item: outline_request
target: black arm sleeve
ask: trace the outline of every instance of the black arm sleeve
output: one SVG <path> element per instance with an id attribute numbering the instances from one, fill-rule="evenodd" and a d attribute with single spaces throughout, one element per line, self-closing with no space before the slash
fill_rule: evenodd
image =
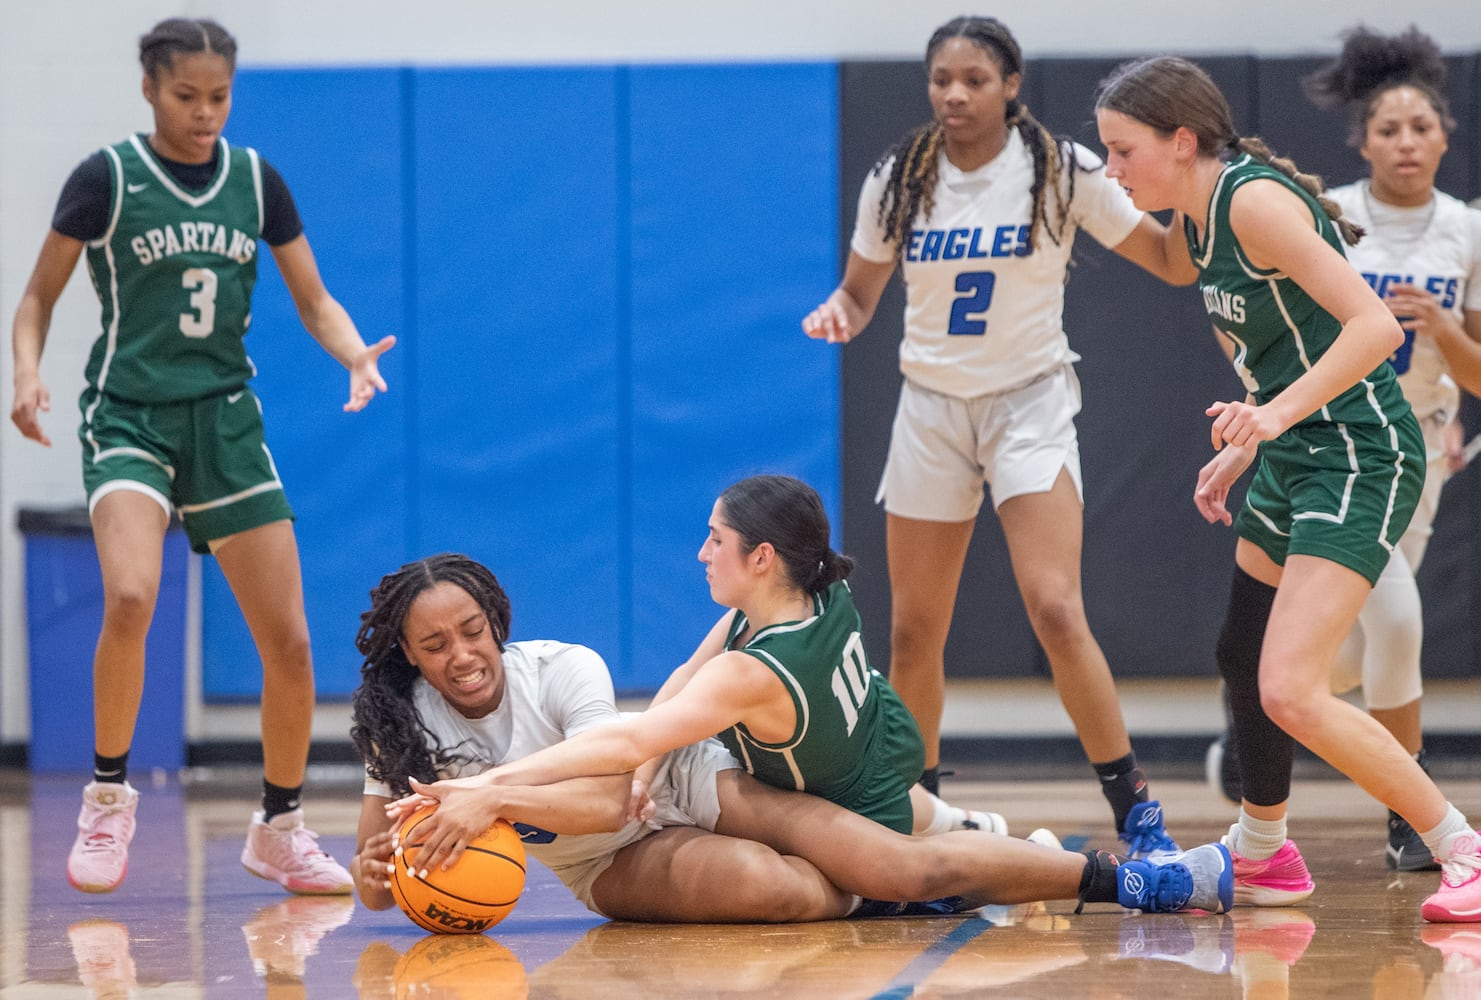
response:
<path id="1" fill-rule="evenodd" d="M 264 221 L 261 237 L 271 246 L 276 247 L 290 242 L 303 233 L 304 228 L 291 193 L 281 175 L 259 154 L 263 188 L 264 210 Z"/>
<path id="2" fill-rule="evenodd" d="M 69 176 L 62 189 L 52 220 L 52 228 L 63 235 L 86 242 L 101 237 L 107 228 L 112 196 L 113 173 L 105 154 L 100 150 L 83 160 Z"/>

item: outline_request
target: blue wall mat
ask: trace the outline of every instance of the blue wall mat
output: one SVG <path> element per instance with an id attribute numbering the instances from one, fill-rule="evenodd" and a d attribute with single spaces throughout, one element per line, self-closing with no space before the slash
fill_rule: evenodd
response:
<path id="1" fill-rule="evenodd" d="M 352 645 L 371 585 L 407 558 L 405 425 L 413 391 L 408 372 L 416 340 L 405 305 L 404 126 L 401 114 L 408 71 L 393 69 L 317 70 L 242 69 L 236 76 L 233 113 L 226 134 L 231 142 L 255 146 L 284 177 L 292 191 L 327 286 L 351 314 L 368 343 L 392 332 L 401 339 L 380 366 L 391 390 L 357 414 L 344 413 L 349 374 L 305 332 L 265 244 L 247 345 L 261 375 L 253 383 L 263 403 L 268 441 L 298 519 L 296 524 L 320 696 L 344 696 L 357 684 L 359 659 Z M 213 559 L 205 559 L 203 587 L 203 690 L 207 700 L 257 697 L 261 686 L 261 665 L 234 600 Z"/>
<path id="2" fill-rule="evenodd" d="M 618 305 L 626 294 L 622 233 L 626 208 L 618 181 L 623 147 L 619 108 L 621 71 L 615 68 L 417 70 L 414 87 L 416 149 L 415 216 L 418 405 L 412 431 L 418 519 L 411 538 L 418 555 L 447 550 L 463 551 L 489 564 L 511 595 L 514 638 L 555 638 L 590 645 L 615 664 L 621 650 L 625 469 L 621 435 L 626 332 Z"/>
<path id="3" fill-rule="evenodd" d="M 778 65 L 655 66 L 630 69 L 631 167 L 633 592 L 631 658 L 614 672 L 619 690 L 650 690 L 690 654 L 722 610 L 710 601 L 697 555 L 715 496 L 731 482 L 754 472 L 783 472 L 805 478 L 821 492 L 837 530 L 840 492 L 837 351 L 802 335 L 801 317 L 831 291 L 837 279 L 838 144 L 837 67 L 833 63 Z"/>

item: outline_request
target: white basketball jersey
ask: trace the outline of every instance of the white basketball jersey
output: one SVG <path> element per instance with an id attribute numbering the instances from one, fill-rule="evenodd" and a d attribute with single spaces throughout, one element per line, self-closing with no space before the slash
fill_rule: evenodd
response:
<path id="1" fill-rule="evenodd" d="M 1341 207 L 1345 216 L 1368 231 L 1356 247 L 1346 247 L 1346 255 L 1381 296 L 1394 284 L 1412 283 L 1431 292 L 1462 324 L 1465 311 L 1481 311 L 1481 214 L 1438 190 L 1428 205 L 1408 209 L 1376 203 L 1365 179 L 1327 192 Z M 1406 358 L 1396 360 L 1400 384 L 1420 420 L 1440 415 L 1445 419 L 1456 414 L 1460 395 L 1441 353 L 1428 338 L 1415 338 Z"/>
<path id="2" fill-rule="evenodd" d="M 423 724 L 445 749 L 454 749 L 471 761 L 445 770 L 439 777 L 448 778 L 480 773 L 503 762 L 519 759 L 593 727 L 619 720 L 610 675 L 603 659 L 588 647 L 545 640 L 508 643 L 502 656 L 506 682 L 505 696 L 497 709 L 481 719 L 468 719 L 453 709 L 431 685 L 419 677 L 413 688 L 413 699 Z M 618 832 L 581 835 L 556 835 L 526 827 L 520 828 L 528 852 L 552 869 L 582 863 L 615 851 L 649 833 L 647 825 L 634 821 Z M 364 794 L 391 797 L 389 785 L 366 778 Z"/>
<path id="3" fill-rule="evenodd" d="M 908 245 L 899 256 L 908 295 L 899 363 L 903 374 L 918 385 L 949 396 L 968 398 L 1018 387 L 1079 358 L 1069 347 L 1062 320 L 1065 281 L 1075 231 L 1081 226 L 1108 248 L 1123 242 L 1143 216 L 1121 187 L 1105 176 L 1100 159 L 1079 145 L 1073 147 L 1074 157 L 1090 171 L 1067 166 L 1060 183 L 1068 191 L 1072 172 L 1074 191 L 1067 223 L 1058 243 L 1042 228 L 1035 234 L 1032 253 L 1027 249 L 1032 223 L 1033 157 L 1014 128 L 1004 149 L 990 162 L 974 171 L 959 171 L 942 152 L 931 217 L 914 219 Z M 877 209 L 891 168 L 888 162 L 863 182 L 851 249 L 861 257 L 881 264 L 897 260 L 894 246 L 885 240 Z M 1053 220 L 1055 197 L 1046 191 Z"/>

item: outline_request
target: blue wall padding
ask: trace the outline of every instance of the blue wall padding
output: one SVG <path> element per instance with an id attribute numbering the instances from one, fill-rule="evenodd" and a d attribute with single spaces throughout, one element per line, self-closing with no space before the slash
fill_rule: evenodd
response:
<path id="1" fill-rule="evenodd" d="M 618 341 L 627 334 L 619 282 L 625 248 L 619 245 L 619 69 L 530 69 L 425 70 L 415 77 L 417 321 L 416 417 L 409 429 L 417 448 L 418 510 L 412 545 L 418 552 L 465 551 L 491 567 L 512 599 L 514 638 L 556 638 L 590 645 L 612 661 L 618 656 L 625 586 L 619 574 L 625 534 L 619 498 L 625 488 L 619 415 L 626 376 Z"/>
<path id="2" fill-rule="evenodd" d="M 390 391 L 357 414 L 342 411 L 349 394 L 349 374 L 307 334 L 265 244 L 247 347 L 260 373 L 252 385 L 262 400 L 268 442 L 294 511 L 319 692 L 343 695 L 357 683 L 359 659 L 352 644 L 370 587 L 408 556 L 404 516 L 408 478 L 406 420 L 414 395 L 406 374 L 414 337 L 403 281 L 405 234 L 403 149 L 409 141 L 398 109 L 404 102 L 406 71 L 395 69 L 243 70 L 237 73 L 228 140 L 255 147 L 282 174 L 292 192 L 327 287 L 352 316 L 367 342 L 395 333 L 401 341 L 380 363 Z M 207 698 L 256 698 L 261 688 L 261 665 L 243 619 L 214 559 L 205 559 L 203 583 L 203 689 Z"/>
<path id="3" fill-rule="evenodd" d="M 798 321 L 836 282 L 837 88 L 833 64 L 685 67 L 240 70 L 229 138 L 260 147 L 292 187 L 328 284 L 370 340 L 392 331 L 403 339 L 382 366 L 392 391 L 358 416 L 340 414 L 347 378 L 302 331 L 282 283 L 268 264 L 256 298 L 250 349 L 259 366 L 270 443 L 295 508 L 320 697 L 346 697 L 359 679 L 353 640 L 370 586 L 409 558 L 452 549 L 488 562 L 511 594 L 515 637 L 552 637 L 589 644 L 607 658 L 620 691 L 653 690 L 717 617 L 695 557 L 716 492 L 751 471 L 789 471 L 817 485 L 835 519 L 839 501 L 837 352 L 803 338 Z M 219 570 L 206 559 L 204 649 L 207 700 L 257 696 L 259 661 Z"/>
<path id="4" fill-rule="evenodd" d="M 633 640 L 631 661 L 617 674 L 618 688 L 646 688 L 687 657 L 722 610 L 710 601 L 697 555 L 715 495 L 730 482 L 756 471 L 796 474 L 815 485 L 835 512 L 839 493 L 837 351 L 803 336 L 799 321 L 837 282 L 837 68 L 831 64 L 788 65 L 643 67 L 631 70 Z"/>

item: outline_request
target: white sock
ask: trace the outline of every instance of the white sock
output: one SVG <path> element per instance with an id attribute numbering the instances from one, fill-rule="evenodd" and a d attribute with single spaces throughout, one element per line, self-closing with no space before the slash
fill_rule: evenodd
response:
<path id="1" fill-rule="evenodd" d="M 1421 837 L 1436 859 L 1442 862 L 1448 859 L 1448 855 L 1442 854 L 1441 847 L 1443 841 L 1448 836 L 1470 830 L 1469 824 L 1465 816 L 1451 804 L 1447 802 L 1448 811 L 1441 823 L 1432 830 L 1420 832 Z"/>
<path id="2" fill-rule="evenodd" d="M 1239 820 L 1231 826 L 1225 841 L 1230 850 L 1249 860 L 1265 860 L 1277 853 L 1287 840 L 1287 824 L 1285 816 L 1274 820 L 1262 820 L 1254 818 L 1241 808 Z"/>
<path id="3" fill-rule="evenodd" d="M 961 829 L 960 822 L 966 818 L 964 810 L 952 807 L 938 797 L 931 795 L 930 799 L 932 810 L 930 818 L 925 828 L 918 832 L 917 836 L 936 836 L 957 829 Z"/>

